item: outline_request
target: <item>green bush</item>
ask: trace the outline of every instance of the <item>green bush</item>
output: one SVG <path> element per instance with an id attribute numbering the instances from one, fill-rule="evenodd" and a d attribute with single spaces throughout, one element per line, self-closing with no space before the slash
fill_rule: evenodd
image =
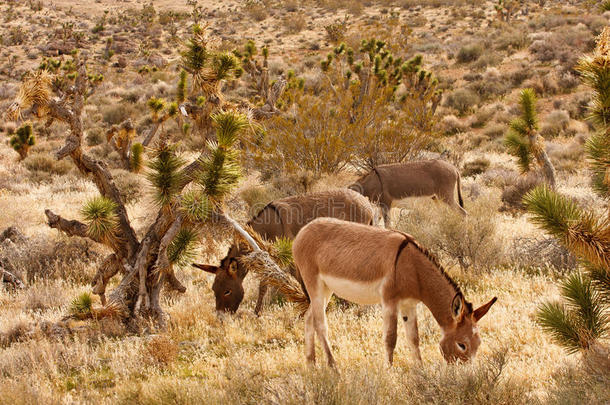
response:
<path id="1" fill-rule="evenodd" d="M 480 97 L 476 93 L 468 89 L 462 88 L 454 91 L 448 95 L 445 101 L 445 105 L 458 111 L 459 115 L 464 115 L 466 113 L 471 111 L 480 101 Z"/>
<path id="2" fill-rule="evenodd" d="M 488 169 L 490 165 L 490 160 L 483 158 L 479 158 L 465 163 L 462 170 L 462 176 L 466 177 L 473 176 L 480 174 L 484 172 Z"/>
<path id="3" fill-rule="evenodd" d="M 479 44 L 472 44 L 461 47 L 456 57 L 456 58 L 459 63 L 467 63 L 475 61 L 480 57 L 483 52 L 483 47 Z"/>

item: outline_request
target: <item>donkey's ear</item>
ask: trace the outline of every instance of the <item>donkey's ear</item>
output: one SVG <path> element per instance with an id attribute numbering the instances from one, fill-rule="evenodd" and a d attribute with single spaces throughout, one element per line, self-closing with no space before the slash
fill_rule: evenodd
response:
<path id="1" fill-rule="evenodd" d="M 465 306 L 464 303 L 464 299 L 462 295 L 462 294 L 457 293 L 459 294 L 456 294 L 452 301 L 451 306 L 451 311 L 452 315 L 455 320 L 459 320 L 462 318 Z"/>
<path id="2" fill-rule="evenodd" d="M 477 322 L 486 314 L 493 304 L 497 301 L 497 297 L 494 297 L 487 303 L 478 308 L 473 312 L 473 316 L 475 320 Z"/>
<path id="3" fill-rule="evenodd" d="M 219 267 L 215 266 L 202 264 L 192 263 L 192 266 L 210 273 L 214 274 L 218 271 Z"/>

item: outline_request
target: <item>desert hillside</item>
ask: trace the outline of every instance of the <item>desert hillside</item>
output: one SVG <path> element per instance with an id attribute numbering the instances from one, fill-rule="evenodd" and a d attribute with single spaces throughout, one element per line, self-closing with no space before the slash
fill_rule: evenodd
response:
<path id="1" fill-rule="evenodd" d="M 589 0 L 177 0 L 0 0 L 0 347 L 0 404 L 144 403 L 149 404 L 235 403 L 260 404 L 447 404 L 610 404 L 610 139 L 610 2 Z M 254 256 L 264 262 L 223 261 L 234 240 L 249 253 L 253 245 L 238 232 L 255 233 L 245 224 L 275 199 L 347 188 L 369 172 L 378 175 L 382 193 L 400 178 L 390 173 L 385 181 L 376 166 L 439 159 L 455 167 L 459 197 L 411 190 L 414 197 L 395 200 L 383 221 L 383 198 L 372 198 L 375 225 L 411 234 L 475 309 L 497 296 L 489 312 L 475 325 L 482 342 L 472 362 L 447 364 L 438 343 L 443 337 L 436 319 L 423 303 L 417 307 L 421 364 L 413 356 L 401 316 L 393 365 L 387 365 L 382 305 L 358 305 L 333 297 L 326 311 L 329 339 L 338 368 L 330 368 L 316 337 L 317 366 L 306 363 L 303 305 L 309 302 L 290 270 L 294 261 L 289 238 L 266 240 L 255 234 Z M 218 311 L 217 299 L 229 300 L 237 287 L 222 287 L 193 263 L 213 265 L 203 268 L 243 281 L 243 301 L 235 313 Z M 255 315 L 260 279 L 266 275 L 273 285 Z M 456 309 L 469 317 L 469 304 Z"/>

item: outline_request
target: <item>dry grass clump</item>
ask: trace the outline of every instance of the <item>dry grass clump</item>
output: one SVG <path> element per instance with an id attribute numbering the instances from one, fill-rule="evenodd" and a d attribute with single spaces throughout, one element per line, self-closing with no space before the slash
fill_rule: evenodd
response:
<path id="1" fill-rule="evenodd" d="M 445 100 L 444 105 L 457 111 L 459 115 L 463 115 L 471 111 L 480 101 L 480 97 L 473 91 L 469 89 L 465 88 L 460 88 L 448 94 Z"/>
<path id="2" fill-rule="evenodd" d="M 497 228 L 497 213 L 499 205 L 498 198 L 489 195 L 479 197 L 476 201 L 465 201 L 465 208 L 469 214 L 466 218 L 455 210 L 442 203 L 430 204 L 430 202 L 421 200 L 413 203 L 412 209 L 401 208 L 399 221 L 396 228 L 411 234 L 426 247 L 441 255 L 443 262 L 452 262 L 463 268 L 478 272 L 491 269 L 505 263 L 505 245 L 504 240 Z"/>
<path id="3" fill-rule="evenodd" d="M 510 263 L 526 271 L 536 273 L 542 270 L 549 270 L 555 273 L 562 274 L 575 269 L 578 267 L 578 261 L 570 252 L 553 238 L 525 237 L 520 237 L 513 240 L 510 249 Z"/>
<path id="4" fill-rule="evenodd" d="M 472 160 L 465 163 L 462 169 L 462 176 L 466 177 L 470 176 L 474 176 L 483 173 L 488 169 L 490 165 L 490 161 L 485 158 L 479 158 Z"/>
<path id="5" fill-rule="evenodd" d="M 506 211 L 523 210 L 524 208 L 522 201 L 524 195 L 537 186 L 543 183 L 544 181 L 543 177 L 538 173 L 534 172 L 527 173 L 529 174 L 518 176 L 514 172 L 512 176 L 508 176 L 507 181 L 502 192 L 501 199 L 503 204 L 501 210 Z"/>
<path id="6" fill-rule="evenodd" d="M 31 180 L 35 182 L 43 181 L 47 182 L 51 180 L 52 176 L 65 175 L 74 167 L 72 163 L 66 159 L 58 161 L 48 154 L 46 153 L 33 153 L 23 160 L 24 165 L 31 173 Z"/>
<path id="7" fill-rule="evenodd" d="M 36 280 L 47 280 L 60 279 L 69 282 L 88 283 L 94 273 L 94 267 L 100 258 L 100 254 L 87 240 L 76 238 L 64 238 L 57 240 L 53 240 L 46 237 L 37 236 L 29 239 L 21 244 L 5 243 L 0 246 L 0 262 L 10 271 L 20 275 L 30 283 Z"/>
<path id="8" fill-rule="evenodd" d="M 162 335 L 158 335 L 156 336 L 152 336 L 145 344 L 142 351 L 144 361 L 152 362 L 155 365 L 162 367 L 166 367 L 176 360 L 178 352 L 178 347 L 175 342 L 166 336 Z"/>

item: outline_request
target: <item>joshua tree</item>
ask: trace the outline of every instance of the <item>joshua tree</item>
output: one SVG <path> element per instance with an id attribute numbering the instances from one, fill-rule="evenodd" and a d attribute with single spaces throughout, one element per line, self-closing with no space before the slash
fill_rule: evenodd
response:
<path id="1" fill-rule="evenodd" d="M 586 271 L 582 274 L 574 274 L 562 283 L 561 291 L 565 302 L 547 302 L 539 309 L 538 320 L 542 327 L 552 335 L 557 342 L 572 352 L 599 347 L 599 338 L 606 336 L 610 327 L 609 309 L 610 299 L 610 210 L 599 218 L 594 211 L 586 211 L 568 198 L 544 186 L 531 191 L 525 198 L 525 203 L 532 216 L 532 221 L 557 238 L 573 253 L 582 259 Z M 610 198 L 610 28 L 606 28 L 599 38 L 596 50 L 592 55 L 581 58 L 578 65 L 584 83 L 595 92 L 590 110 L 590 118 L 599 131 L 587 141 L 586 151 L 593 176 L 592 181 L 594 189 L 606 199 Z"/>
<path id="2" fill-rule="evenodd" d="M 11 136 L 10 141 L 9 141 L 12 148 L 19 153 L 20 161 L 26 158 L 30 148 L 32 146 L 35 144 L 35 138 L 33 134 L 32 125 L 28 123 L 23 125 L 17 130 L 15 134 Z"/>
<path id="3" fill-rule="evenodd" d="M 82 114 L 86 96 L 94 85 L 88 78 L 85 60 L 76 59 L 77 74 L 72 85 L 64 93 L 53 92 L 54 77 L 46 70 L 39 70 L 26 76 L 16 99 L 7 112 L 10 119 L 17 119 L 25 114 L 30 114 L 50 125 L 56 120 L 68 125 L 69 131 L 65 145 L 54 154 L 58 160 L 70 157 L 82 174 L 91 178 L 100 192 L 99 196 L 87 202 L 81 211 L 83 221 L 66 219 L 50 210 L 45 210 L 49 226 L 71 236 L 85 237 L 108 247 L 113 251 L 105 258 L 92 282 L 93 292 L 100 295 L 106 314 L 113 314 L 129 321 L 137 319 L 141 315 L 151 316 L 163 327 L 165 320 L 160 304 L 162 286 L 182 292 L 186 289 L 174 275 L 174 268 L 188 259 L 192 253 L 194 244 L 203 238 L 202 224 L 217 226 L 228 223 L 244 235 L 256 252 L 267 263 L 273 263 L 242 228 L 223 211 L 223 200 L 240 178 L 239 152 L 235 147 L 241 133 L 252 124 L 243 113 L 218 110 L 209 117 L 215 131 L 215 139 L 207 143 L 198 158 L 188 164 L 178 156 L 175 146 L 170 144 L 166 135 L 162 135 L 152 150 L 147 176 L 154 188 L 157 211 L 142 238 L 137 236 L 112 175 L 104 163 L 93 158 L 82 148 L 83 129 Z M 109 279 L 120 273 L 123 279 L 106 300 L 106 289 Z"/>
<path id="4" fill-rule="evenodd" d="M 510 122 L 510 127 L 505 139 L 505 144 L 510 154 L 517 157 L 519 167 L 523 173 L 531 171 L 534 160 L 541 168 L 547 182 L 550 186 L 554 188 L 556 183 L 555 176 L 555 170 L 544 148 L 544 139 L 538 134 L 538 118 L 536 108 L 537 99 L 533 89 L 523 89 L 520 94 L 520 98 L 519 102 L 522 110 L 522 116 Z"/>
<path id="5" fill-rule="evenodd" d="M 243 54 L 234 50 L 235 55 L 242 58 L 242 65 L 244 69 L 248 74 L 252 82 L 252 86 L 263 103 L 262 107 L 254 109 L 253 112 L 255 118 L 268 118 L 280 111 L 276 107 L 277 101 L 282 94 L 287 84 L 287 80 L 283 77 L 280 78 L 273 83 L 270 82 L 268 63 L 269 51 L 268 47 L 263 47 L 261 51 L 262 55 L 262 61 L 256 58 L 258 50 L 254 41 L 250 40 L 246 43 Z"/>
<path id="6" fill-rule="evenodd" d="M 509 22 L 514 13 L 517 12 L 523 1 L 524 0 L 497 0 L 497 4 L 494 5 L 499 20 L 502 21 Z"/>

